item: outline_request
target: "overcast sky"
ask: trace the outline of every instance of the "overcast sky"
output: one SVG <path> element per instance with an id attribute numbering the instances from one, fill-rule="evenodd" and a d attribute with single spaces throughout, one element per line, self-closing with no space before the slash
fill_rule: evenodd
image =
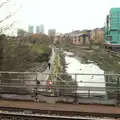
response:
<path id="1" fill-rule="evenodd" d="M 49 28 L 55 28 L 57 31 L 58 32 L 64 33 L 69 32 L 73 30 L 94 29 L 92 28 L 102 27 L 105 25 L 104 24 L 106 16 L 109 12 L 110 8 L 115 7 L 120 7 L 120 0 L 11 0 L 14 1 L 14 4 L 12 8 L 16 9 L 21 5 L 23 5 L 19 12 L 10 20 L 12 20 L 16 21 L 15 26 L 17 28 L 23 28 L 27 30 L 29 24 L 32 25 L 36 26 L 37 25 L 44 24 L 46 34 Z"/>

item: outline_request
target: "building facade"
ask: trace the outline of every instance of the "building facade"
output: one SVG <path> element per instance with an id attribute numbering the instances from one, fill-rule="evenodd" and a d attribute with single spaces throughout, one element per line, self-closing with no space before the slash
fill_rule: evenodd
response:
<path id="1" fill-rule="evenodd" d="M 40 32 L 40 26 L 36 26 L 36 33 L 39 34 Z"/>
<path id="2" fill-rule="evenodd" d="M 98 43 L 103 44 L 104 42 L 104 28 L 99 28 L 101 29 L 98 28 L 96 29 L 91 30 L 90 35 L 90 39 L 92 42 L 93 43 Z"/>
<path id="3" fill-rule="evenodd" d="M 54 38 L 53 43 L 56 44 L 60 44 L 61 40 L 61 36 L 59 35 L 58 35 L 54 36 Z"/>
<path id="4" fill-rule="evenodd" d="M 36 26 L 36 33 L 39 34 L 44 34 L 44 25 L 42 23 L 40 26 Z"/>
<path id="5" fill-rule="evenodd" d="M 70 33 L 71 39 L 71 43 L 74 45 L 89 45 L 90 43 L 90 30 L 85 30 L 79 31 L 81 30 L 78 30 L 74 31 Z"/>
<path id="6" fill-rule="evenodd" d="M 88 45 L 94 43 L 92 44 L 96 43 L 100 44 L 104 44 L 104 27 L 100 28 L 98 28 L 91 30 L 86 30 L 88 29 L 84 30 L 79 31 L 81 30 L 79 30 L 73 31 L 69 33 L 64 34 L 65 39 L 66 38 L 69 38 L 69 41 L 71 38 L 71 44 L 76 45 Z"/>
<path id="7" fill-rule="evenodd" d="M 84 34 L 78 34 L 73 36 L 72 37 L 72 44 L 75 45 L 89 45 L 90 44 L 90 40 L 88 35 Z"/>
<path id="8" fill-rule="evenodd" d="M 44 25 L 42 23 L 40 26 L 40 33 L 43 34 L 44 34 Z"/>

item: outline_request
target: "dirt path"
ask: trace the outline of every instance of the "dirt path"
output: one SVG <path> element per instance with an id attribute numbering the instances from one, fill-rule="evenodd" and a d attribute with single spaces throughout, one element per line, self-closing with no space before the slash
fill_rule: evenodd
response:
<path id="1" fill-rule="evenodd" d="M 41 81 L 41 85 L 46 85 L 47 80 L 49 76 L 49 72 L 50 73 L 52 68 L 54 64 L 55 56 L 56 53 L 55 52 L 53 48 L 52 50 L 52 54 L 50 59 L 49 62 L 51 65 L 50 70 L 48 66 L 47 68 L 44 72 L 40 73 L 37 74 L 37 80 Z"/>

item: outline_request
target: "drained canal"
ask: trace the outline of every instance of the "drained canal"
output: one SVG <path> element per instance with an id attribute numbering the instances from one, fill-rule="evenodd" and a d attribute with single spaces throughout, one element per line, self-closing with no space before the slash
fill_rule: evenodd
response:
<path id="1" fill-rule="evenodd" d="M 79 58 L 75 57 L 73 53 L 71 52 L 65 52 L 66 56 L 65 57 L 66 65 L 67 63 L 66 71 L 69 75 L 71 73 L 75 74 L 77 73 L 78 75 L 76 77 L 77 84 L 79 88 L 84 87 L 88 88 L 89 90 L 90 88 L 90 92 L 92 96 L 99 96 L 104 97 L 102 96 L 106 97 L 106 92 L 105 88 L 106 88 L 105 78 L 104 76 L 90 75 L 79 75 L 82 74 L 104 74 L 104 71 L 100 69 L 97 65 L 93 63 L 83 64 L 80 60 Z M 85 90 L 78 89 L 77 92 L 78 93 L 82 94 L 82 93 L 86 94 L 84 93 L 88 94 L 88 90 L 87 89 Z M 101 88 L 101 90 L 95 90 L 92 88 Z M 75 81 L 75 75 L 72 75 L 72 77 Z"/>

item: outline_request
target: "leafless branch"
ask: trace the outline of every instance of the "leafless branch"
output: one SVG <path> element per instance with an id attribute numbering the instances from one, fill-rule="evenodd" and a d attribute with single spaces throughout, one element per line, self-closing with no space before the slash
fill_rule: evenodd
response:
<path id="1" fill-rule="evenodd" d="M 15 22 L 10 23 L 12 24 L 5 26 L 7 27 L 1 27 L 0 30 L 0 34 L 3 34 L 8 30 L 12 28 Z"/>
<path id="2" fill-rule="evenodd" d="M 5 32 L 6 31 L 13 27 L 13 26 L 15 22 L 11 23 L 9 26 L 8 24 L 5 28 Z"/>
<path id="3" fill-rule="evenodd" d="M 0 19 L 0 23 L 1 23 L 6 20 L 13 16 L 20 10 L 22 6 L 20 6 L 15 12 L 11 14 L 11 12 L 8 14 L 10 15 L 8 15 L 4 18 L 1 20 Z"/>
<path id="4" fill-rule="evenodd" d="M 0 4 L 0 8 L 3 6 L 7 3 L 8 3 L 9 0 L 6 0 L 6 1 Z"/>

